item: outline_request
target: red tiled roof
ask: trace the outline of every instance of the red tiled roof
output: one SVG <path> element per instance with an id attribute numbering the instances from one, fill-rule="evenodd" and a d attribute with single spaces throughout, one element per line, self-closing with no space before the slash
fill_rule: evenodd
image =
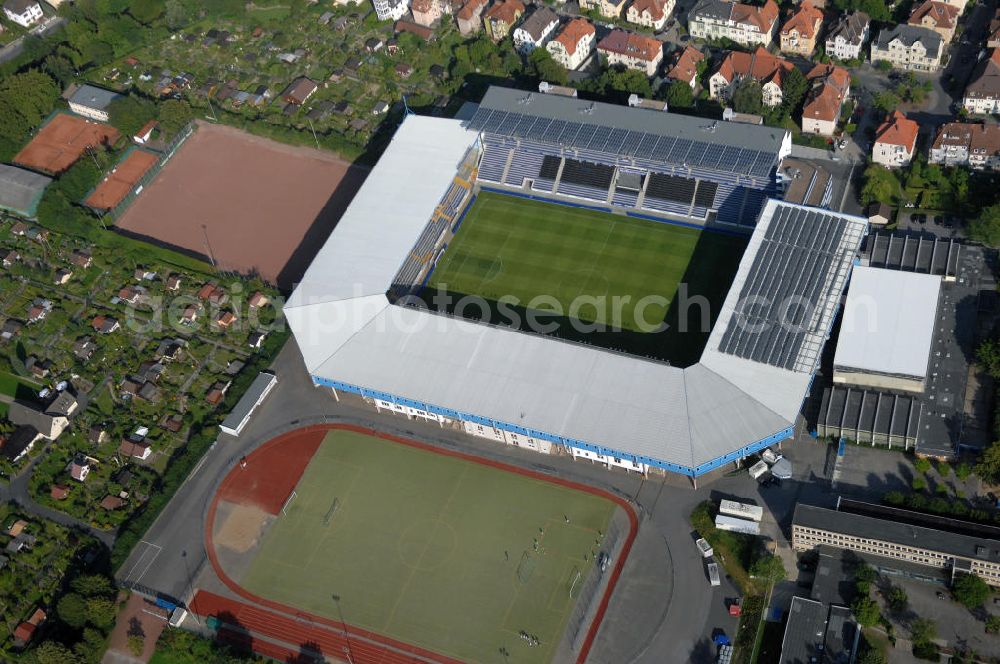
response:
<path id="1" fill-rule="evenodd" d="M 667 73 L 667 78 L 689 82 L 697 75 L 697 65 L 706 59 L 703 53 L 691 46 L 687 46 L 676 54 L 674 63 Z"/>
<path id="2" fill-rule="evenodd" d="M 781 85 L 784 74 L 792 69 L 794 65 L 783 58 L 771 54 L 764 47 L 758 47 L 753 54 L 737 51 L 731 51 L 725 56 L 716 73 L 720 73 L 727 81 L 731 82 L 739 77 L 750 77 L 762 84 L 773 80 L 777 85 Z"/>
<path id="3" fill-rule="evenodd" d="M 632 7 L 640 16 L 647 12 L 653 21 L 658 21 L 663 18 L 664 14 L 663 7 L 663 0 L 634 0 Z"/>
<path id="4" fill-rule="evenodd" d="M 563 29 L 554 39 L 562 44 L 567 53 L 571 55 L 575 53 L 578 44 L 585 36 L 595 34 L 595 28 L 590 22 L 583 18 L 575 18 L 567 24 Z"/>
<path id="5" fill-rule="evenodd" d="M 815 38 L 822 23 L 823 19 L 823 15 L 822 11 L 813 6 L 809 0 L 803 0 L 802 4 L 798 8 L 781 28 L 781 34 L 786 35 L 793 31 L 796 31 L 805 38 L 810 39 Z"/>
<path id="6" fill-rule="evenodd" d="M 777 4 L 772 0 L 766 0 L 765 4 L 759 7 L 754 5 L 738 3 L 733 5 L 731 16 L 732 20 L 738 23 L 751 24 L 756 26 L 761 33 L 768 33 L 772 28 L 779 15 L 779 9 Z"/>
<path id="7" fill-rule="evenodd" d="M 945 2 L 941 2 L 936 0 L 926 0 L 924 3 L 916 7 L 912 12 L 908 20 L 909 25 L 923 26 L 923 18 L 930 18 L 934 27 L 949 29 L 954 28 L 957 24 L 959 13 L 958 8 Z"/>
<path id="8" fill-rule="evenodd" d="M 490 19 L 500 21 L 512 26 L 519 16 L 525 12 L 525 5 L 519 0 L 502 0 L 494 5 L 486 12 L 486 17 Z"/>
<path id="9" fill-rule="evenodd" d="M 882 143 L 902 146 L 912 152 L 915 147 L 919 126 L 915 121 L 909 120 L 901 111 L 894 111 L 878 128 L 876 134 L 876 143 Z"/>
<path id="10" fill-rule="evenodd" d="M 663 44 L 658 40 L 639 34 L 615 29 L 599 42 L 598 49 L 641 59 L 647 62 L 652 62 L 662 55 Z"/>

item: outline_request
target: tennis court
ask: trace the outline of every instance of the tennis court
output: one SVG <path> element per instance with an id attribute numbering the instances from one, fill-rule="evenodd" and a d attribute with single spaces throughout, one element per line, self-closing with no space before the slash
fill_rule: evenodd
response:
<path id="1" fill-rule="evenodd" d="M 411 644 L 466 662 L 497 662 L 498 647 L 506 647 L 511 662 L 549 662 L 558 647 L 583 582 L 593 567 L 617 504 L 609 498 L 483 463 L 353 431 L 335 429 L 326 434 L 285 505 L 271 521 L 254 557 L 237 582 L 254 595 Z M 521 638 L 522 631 L 538 641 Z"/>
<path id="2" fill-rule="evenodd" d="M 132 149 L 128 155 L 115 166 L 111 172 L 107 174 L 86 199 L 83 204 L 101 210 L 108 210 L 113 208 L 124 199 L 145 174 L 151 168 L 158 162 L 158 156 L 150 152 L 137 149 Z"/>
<path id="3" fill-rule="evenodd" d="M 98 148 L 114 144 L 120 137 L 118 130 L 109 125 L 88 120 L 64 113 L 57 113 L 39 130 L 37 134 L 13 159 L 15 164 L 52 174 L 62 173 L 76 162 L 88 148 Z"/>

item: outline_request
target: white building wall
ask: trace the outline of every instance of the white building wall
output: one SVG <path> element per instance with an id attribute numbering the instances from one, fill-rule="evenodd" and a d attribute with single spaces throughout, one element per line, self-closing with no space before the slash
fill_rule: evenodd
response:
<path id="1" fill-rule="evenodd" d="M 43 13 L 39 3 L 36 2 L 28 6 L 23 13 L 16 13 L 4 8 L 4 13 L 9 20 L 23 27 L 29 27 L 43 18 Z"/>
<path id="2" fill-rule="evenodd" d="M 600 463 L 608 467 L 615 467 L 644 474 L 648 473 L 648 465 L 640 463 L 636 463 L 629 460 L 600 454 L 586 450 L 573 447 L 570 449 L 574 459 L 581 458 Z"/>
<path id="3" fill-rule="evenodd" d="M 876 143 L 874 146 L 872 160 L 876 163 L 890 168 L 897 167 L 902 167 L 908 165 L 912 159 L 913 153 L 909 151 L 903 146 L 885 143 Z"/>
<path id="4" fill-rule="evenodd" d="M 548 441 L 507 431 L 497 428 L 473 422 L 463 421 L 463 428 L 467 434 L 486 439 L 532 450 L 544 454 L 551 454 L 552 443 Z"/>
<path id="5" fill-rule="evenodd" d="M 399 404 L 378 399 L 373 399 L 376 409 L 380 411 L 384 410 L 403 415 L 410 419 L 417 418 L 437 422 L 440 424 L 449 424 L 453 421 L 441 415 Z"/>
<path id="6" fill-rule="evenodd" d="M 70 110 L 77 114 L 87 118 L 101 122 L 107 122 L 109 119 L 109 113 L 106 111 L 98 109 L 72 102 L 69 103 Z"/>

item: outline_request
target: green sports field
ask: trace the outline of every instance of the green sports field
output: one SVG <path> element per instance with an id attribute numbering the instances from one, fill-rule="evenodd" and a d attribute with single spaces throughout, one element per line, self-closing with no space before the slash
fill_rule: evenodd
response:
<path id="1" fill-rule="evenodd" d="M 285 511 L 271 525 L 241 583 L 250 592 L 339 621 L 331 595 L 339 595 L 346 622 L 468 662 L 497 662 L 498 647 L 508 648 L 511 662 L 549 662 L 561 638 L 575 600 L 570 587 L 578 590 L 590 569 L 616 505 L 601 497 L 472 462 L 357 433 L 331 430 L 304 472 Z M 518 635 L 522 629 L 538 637 L 540 645 L 530 648 Z"/>
<path id="2" fill-rule="evenodd" d="M 480 296 L 491 301 L 513 296 L 524 309 L 558 312 L 567 319 L 603 324 L 628 332 L 652 333 L 652 327 L 666 321 L 680 284 L 685 283 L 689 293 L 705 295 L 713 304 L 722 302 L 746 244 L 744 238 L 680 226 L 481 191 L 428 282 L 429 290 Z M 616 309 L 609 304 L 615 296 L 629 299 Z M 658 299 L 638 309 L 635 305 L 652 296 Z"/>

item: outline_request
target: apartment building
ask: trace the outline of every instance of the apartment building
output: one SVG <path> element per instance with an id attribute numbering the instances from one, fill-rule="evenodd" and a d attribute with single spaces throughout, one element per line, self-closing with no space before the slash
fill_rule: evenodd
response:
<path id="1" fill-rule="evenodd" d="M 705 61 L 706 57 L 702 52 L 691 46 L 687 46 L 682 50 L 676 51 L 672 58 L 666 74 L 668 79 L 674 81 L 683 81 L 689 84 L 692 90 L 696 90 L 698 85 L 698 69 L 701 62 Z"/>
<path id="2" fill-rule="evenodd" d="M 804 0 L 802 2 L 781 28 L 779 35 L 780 39 L 780 49 L 783 53 L 799 55 L 810 57 L 815 49 L 822 25 L 824 16 L 822 11 L 814 6 L 809 0 Z"/>
<path id="3" fill-rule="evenodd" d="M 954 6 L 938 0 L 927 0 L 914 8 L 907 22 L 908 25 L 925 28 L 938 33 L 945 42 L 950 42 L 954 36 L 957 27 L 960 14 L 959 10 Z"/>
<path id="4" fill-rule="evenodd" d="M 688 29 L 692 37 L 706 39 L 717 39 L 726 38 L 745 46 L 759 45 L 764 46 L 770 45 L 777 31 L 779 10 L 774 0 L 766 0 L 762 6 L 758 6 L 723 0 L 699 0 L 688 13 Z"/>
<path id="5" fill-rule="evenodd" d="M 609 66 L 622 65 L 628 68 L 642 71 L 651 77 L 655 75 L 663 58 L 663 44 L 658 40 L 635 33 L 617 29 L 610 33 L 597 44 L 598 53 L 607 58 Z"/>
<path id="6" fill-rule="evenodd" d="M 501 0 L 489 8 L 484 17 L 486 32 L 493 41 L 498 42 L 510 34 L 514 26 L 526 10 L 525 5 L 519 0 Z"/>
<path id="7" fill-rule="evenodd" d="M 883 29 L 871 47 L 871 60 L 874 64 L 880 61 L 889 62 L 894 68 L 928 72 L 936 71 L 940 68 L 944 42 L 939 34 L 926 28 L 900 24 L 890 29 Z"/>
<path id="8" fill-rule="evenodd" d="M 547 7 L 540 6 L 513 31 L 513 41 L 515 49 L 522 55 L 530 54 L 534 49 L 544 46 L 559 26 L 560 18 L 554 11 Z"/>
<path id="9" fill-rule="evenodd" d="M 579 5 L 581 10 L 596 11 L 602 16 L 610 18 L 621 18 L 626 5 L 626 0 L 580 0 Z"/>
<path id="10" fill-rule="evenodd" d="M 935 136 L 928 157 L 928 163 L 950 166 L 966 166 L 979 170 L 1000 170 L 1000 126 L 969 123 L 954 122 L 942 125 Z"/>
<path id="11" fill-rule="evenodd" d="M 843 105 L 850 93 L 850 75 L 845 68 L 829 64 L 817 64 L 806 77 L 812 83 L 803 106 L 802 121 L 802 132 L 830 136 L 835 133 Z"/>
<path id="12" fill-rule="evenodd" d="M 591 55 L 595 49 L 596 33 L 594 26 L 587 20 L 583 18 L 575 18 L 565 25 L 546 46 L 547 51 L 551 54 L 554 60 L 568 70 L 574 70 L 581 66 Z"/>
<path id="13" fill-rule="evenodd" d="M 443 12 L 442 7 L 442 3 L 438 0 L 413 0 L 410 8 L 413 18 L 413 22 L 424 27 L 429 27 L 437 20 L 441 18 Z"/>
<path id="14" fill-rule="evenodd" d="M 1000 112 L 1000 49 L 992 49 L 988 57 L 979 62 L 975 67 L 963 96 L 962 104 L 966 111 L 972 114 L 990 114 Z"/>
<path id="15" fill-rule="evenodd" d="M 852 12 L 841 16 L 827 34 L 825 51 L 828 56 L 841 60 L 849 60 L 860 59 L 863 46 L 869 37 L 870 19 L 865 12 Z"/>
<path id="16" fill-rule="evenodd" d="M 710 98 L 719 100 L 723 103 L 727 102 L 740 81 L 750 77 L 760 83 L 762 91 L 762 100 L 765 106 L 772 107 L 780 105 L 783 99 L 782 88 L 782 79 L 794 66 L 791 62 L 770 53 L 763 47 L 758 47 L 754 53 L 732 51 L 727 53 L 717 69 L 709 79 L 709 90 Z"/>
<path id="17" fill-rule="evenodd" d="M 626 13 L 627 20 L 632 23 L 659 30 L 663 28 L 669 16 L 673 12 L 675 5 L 675 0 L 633 0 Z"/>
<path id="18" fill-rule="evenodd" d="M 890 168 L 905 167 L 911 162 L 914 156 L 919 127 L 915 121 L 909 120 L 901 111 L 895 111 L 877 128 L 872 157 L 873 162 Z"/>
<path id="19" fill-rule="evenodd" d="M 884 569 L 932 580 L 949 579 L 958 573 L 975 573 L 991 586 L 1000 587 L 1000 529 L 966 523 L 942 517 L 931 517 L 907 510 L 839 500 L 838 510 L 799 503 L 796 507 L 792 524 L 792 547 L 799 552 L 812 551 L 823 544 L 863 555 L 877 566 Z M 914 571 L 914 567 L 926 569 L 926 575 Z"/>

